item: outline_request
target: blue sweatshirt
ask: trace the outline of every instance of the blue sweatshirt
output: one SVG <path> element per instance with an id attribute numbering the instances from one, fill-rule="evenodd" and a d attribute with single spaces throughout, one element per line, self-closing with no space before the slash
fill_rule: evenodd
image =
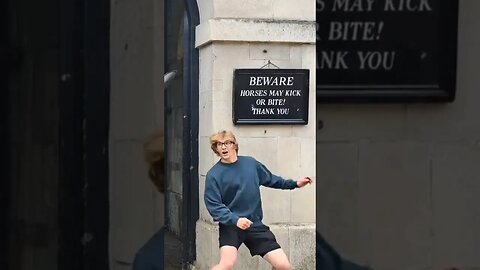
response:
<path id="1" fill-rule="evenodd" d="M 204 196 L 204 200 L 207 208 L 214 220 L 225 225 L 235 225 L 240 217 L 245 217 L 253 222 L 252 227 L 254 227 L 262 225 L 263 214 L 262 210 L 260 192 L 260 185 L 273 188 L 282 189 L 293 189 L 297 187 L 296 181 L 284 179 L 271 173 L 263 164 L 251 157 L 247 156 L 238 156 L 238 160 L 233 163 L 226 163 L 218 162 L 207 172 Z"/>

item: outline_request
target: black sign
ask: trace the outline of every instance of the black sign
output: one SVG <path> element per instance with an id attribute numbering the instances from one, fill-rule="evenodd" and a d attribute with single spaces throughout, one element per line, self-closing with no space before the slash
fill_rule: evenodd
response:
<path id="1" fill-rule="evenodd" d="M 308 124 L 308 106 L 309 84 L 309 70 L 303 69 L 237 69 L 234 73 L 233 112 L 233 120 L 234 124 Z"/>
<path id="2" fill-rule="evenodd" d="M 317 102 L 335 101 L 452 101 L 455 95 L 458 0 L 316 0 L 317 32 Z"/>

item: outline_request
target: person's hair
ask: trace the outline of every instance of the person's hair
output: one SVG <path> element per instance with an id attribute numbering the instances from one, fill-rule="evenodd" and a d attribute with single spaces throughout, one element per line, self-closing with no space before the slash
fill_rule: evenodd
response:
<path id="1" fill-rule="evenodd" d="M 164 163 L 165 159 L 164 150 L 164 137 L 162 132 L 154 134 L 144 143 L 144 149 L 145 159 L 147 163 L 148 167 L 148 175 L 151 180 L 160 192 L 164 192 Z"/>
<path id="2" fill-rule="evenodd" d="M 236 151 L 238 155 L 238 151 L 239 147 L 236 139 L 234 134 L 230 131 L 222 130 L 211 135 L 210 138 L 210 142 L 211 148 L 215 154 L 217 154 L 219 157 L 219 154 L 217 150 L 217 142 L 225 140 L 230 140 L 235 143 L 234 144 L 235 151 Z"/>

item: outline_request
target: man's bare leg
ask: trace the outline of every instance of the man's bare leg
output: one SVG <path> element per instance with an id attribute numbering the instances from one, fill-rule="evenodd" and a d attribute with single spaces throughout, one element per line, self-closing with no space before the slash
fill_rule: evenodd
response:
<path id="1" fill-rule="evenodd" d="M 211 269 L 212 270 L 229 270 L 233 269 L 233 267 L 237 259 L 237 251 L 236 247 L 232 246 L 222 246 L 220 249 L 220 262 Z"/>
<path id="2" fill-rule="evenodd" d="M 266 254 L 263 258 L 272 265 L 272 269 L 277 270 L 290 270 L 292 269 L 289 261 L 283 249 L 279 248 L 271 251 Z"/>

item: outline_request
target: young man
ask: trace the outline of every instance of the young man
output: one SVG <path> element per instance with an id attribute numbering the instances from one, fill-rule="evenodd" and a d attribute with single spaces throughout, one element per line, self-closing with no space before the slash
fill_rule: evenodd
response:
<path id="1" fill-rule="evenodd" d="M 222 131 L 211 135 L 210 140 L 211 148 L 221 159 L 207 172 L 204 198 L 207 209 L 215 221 L 219 221 L 220 262 L 211 269 L 214 270 L 231 270 L 236 262 L 238 249 L 243 242 L 248 247 L 252 256 L 258 255 L 262 257 L 272 265 L 273 269 L 280 270 L 288 270 L 292 268 L 286 255 L 277 242 L 275 237 L 268 227 L 262 223 L 263 214 L 261 204 L 260 185 L 280 189 L 290 189 L 301 188 L 313 181 L 307 176 L 296 181 L 284 179 L 271 173 L 265 166 L 253 158 L 246 156 L 238 156 L 238 144 L 233 133 L 228 131 Z"/>

